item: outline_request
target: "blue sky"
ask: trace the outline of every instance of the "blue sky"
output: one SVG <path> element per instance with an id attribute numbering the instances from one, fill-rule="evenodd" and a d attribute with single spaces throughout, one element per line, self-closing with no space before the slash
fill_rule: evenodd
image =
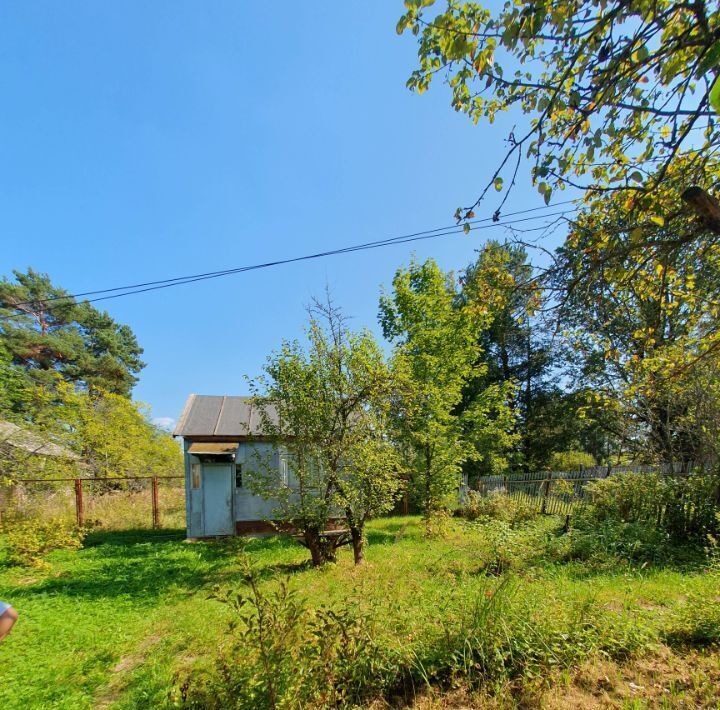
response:
<path id="1" fill-rule="evenodd" d="M 417 59 L 412 36 L 397 37 L 394 27 L 403 7 L 400 1 L 282 3 L 210 2 L 124 2 L 13 2 L 0 5 L 0 266 L 0 275 L 31 266 L 74 292 L 267 261 L 450 224 L 455 206 L 472 202 L 501 155 L 509 120 L 477 127 L 450 109 L 447 89 L 438 85 L 422 97 L 409 93 L 404 84 Z M 434 256 L 445 269 L 462 269 L 491 232 L 487 231 L 259 271 L 97 304 L 136 331 L 148 364 L 134 393 L 160 418 L 176 419 L 188 393 L 246 393 L 245 376 L 257 376 L 268 352 L 303 330 L 305 304 L 328 285 L 355 325 L 375 329 L 379 289 L 415 251 L 419 259 Z M 525 174 L 505 211 L 542 205 Z M 496 204 L 490 200 L 478 216 L 491 214 Z"/>

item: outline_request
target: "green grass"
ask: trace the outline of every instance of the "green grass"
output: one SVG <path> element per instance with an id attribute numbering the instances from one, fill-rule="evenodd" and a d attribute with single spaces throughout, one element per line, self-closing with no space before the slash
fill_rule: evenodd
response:
<path id="1" fill-rule="evenodd" d="M 238 548 L 233 542 L 184 542 L 181 530 L 96 533 L 88 537 L 82 550 L 52 553 L 47 571 L 3 565 L 0 551 L 0 598 L 15 605 L 21 620 L 0 648 L 0 708 L 154 708 L 165 704 L 177 673 L 211 666 L 230 619 L 227 607 L 209 597 L 214 587 L 239 583 Z M 412 647 L 424 663 L 433 663 L 433 654 L 462 623 L 464 611 L 508 579 L 508 607 L 537 624 L 568 617 L 568 610 L 590 607 L 617 625 L 618 637 L 638 632 L 640 650 L 662 641 L 664 630 L 692 598 L 718 599 L 718 577 L 705 573 L 700 565 L 640 567 L 551 561 L 562 557 L 561 521 L 546 517 L 517 532 L 498 538 L 494 526 L 454 524 L 446 539 L 425 541 L 418 518 L 388 518 L 371 523 L 366 566 L 354 569 L 349 551 L 343 552 L 338 564 L 318 571 L 307 566 L 307 552 L 290 539 L 274 538 L 251 540 L 246 549 L 269 587 L 286 575 L 310 605 L 335 604 L 351 599 L 383 629 L 383 642 L 400 650 Z M 500 575 L 488 574 L 488 561 L 499 551 L 510 550 L 510 570 Z"/>

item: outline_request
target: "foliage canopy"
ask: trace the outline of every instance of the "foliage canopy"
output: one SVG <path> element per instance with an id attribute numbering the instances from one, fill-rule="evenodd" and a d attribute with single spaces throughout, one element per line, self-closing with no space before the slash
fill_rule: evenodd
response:
<path id="1" fill-rule="evenodd" d="M 681 153 L 690 157 L 694 173 L 702 176 L 706 163 L 717 153 L 719 136 L 716 111 L 711 107 L 711 93 L 720 91 L 720 16 L 717 1 L 645 0 L 561 0 L 554 2 L 506 2 L 496 11 L 481 3 L 446 0 L 438 12 L 432 12 L 436 0 L 405 0 L 406 11 L 396 26 L 399 33 L 409 30 L 418 37 L 419 66 L 411 75 L 407 86 L 421 93 L 427 89 L 436 74 L 444 77 L 451 90 L 453 108 L 468 115 L 473 122 L 494 121 L 500 112 L 508 111 L 522 123 L 509 132 L 507 153 L 473 205 L 457 210 L 459 219 L 478 204 L 490 189 L 504 190 L 504 177 L 512 186 L 523 159 L 530 162 L 532 179 L 548 203 L 555 189 L 573 186 L 597 192 L 624 190 L 640 194 L 652 193 Z"/>
<path id="2" fill-rule="evenodd" d="M 0 283 L 0 336 L 1 346 L 13 364 L 40 382 L 51 382 L 55 373 L 59 373 L 64 380 L 87 389 L 98 388 L 128 397 L 144 364 L 140 358 L 142 351 L 131 329 L 125 325 L 117 324 L 107 313 L 99 311 L 87 302 L 78 302 L 63 289 L 53 285 L 48 276 L 29 269 L 26 273 L 14 271 L 15 283 L 4 278 Z"/>
<path id="3" fill-rule="evenodd" d="M 342 313 L 328 298 L 326 303 L 315 302 L 311 308 L 306 347 L 298 342 L 286 342 L 279 351 L 268 358 L 264 375 L 253 385 L 262 407 L 264 428 L 279 447 L 289 464 L 288 482 L 278 482 L 277 468 L 272 461 L 262 465 L 250 484 L 261 495 L 278 501 L 275 514 L 280 520 L 292 524 L 302 532 L 315 564 L 334 559 L 334 546 L 323 546 L 323 535 L 334 518 L 343 517 L 351 534 L 356 564 L 362 561 L 365 523 L 369 517 L 386 512 L 392 508 L 400 481 L 400 462 L 395 448 L 386 435 L 391 393 L 390 373 L 381 350 L 369 331 L 350 332 Z"/>

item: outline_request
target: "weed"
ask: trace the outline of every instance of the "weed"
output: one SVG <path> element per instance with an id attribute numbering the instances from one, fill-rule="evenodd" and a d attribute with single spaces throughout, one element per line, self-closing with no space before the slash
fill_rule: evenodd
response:
<path id="1" fill-rule="evenodd" d="M 118 710 L 185 706 L 261 709 L 271 707 L 266 682 L 269 667 L 277 708 L 384 707 L 415 703 L 418 696 L 442 699 L 466 692 L 466 705 L 487 701 L 492 707 L 537 706 L 550 683 L 572 682 L 579 667 L 632 667 L 670 642 L 669 653 L 711 654 L 718 585 L 709 556 L 679 568 L 606 556 L 602 564 L 567 555 L 577 529 L 562 535 L 562 520 L 544 516 L 513 526 L 501 522 L 450 520 L 447 535 L 427 541 L 418 516 L 370 521 L 366 566 L 355 569 L 350 553 L 339 555 L 337 564 L 320 571 L 305 565 L 305 551 L 291 540 L 277 537 L 230 543 L 183 543 L 181 529 L 169 540 L 167 531 L 91 532 L 83 549 L 48 552 L 51 569 L 30 569 L 0 564 L 0 596 L 17 607 L 21 620 L 0 649 L 0 665 L 13 668 L 0 685 L 0 708 L 56 708 L 63 710 L 98 707 L 110 702 Z M 717 704 L 717 686 L 704 682 L 704 706 Z M 490 575 L 485 568 L 501 554 L 506 571 Z M 250 586 L 244 561 L 251 563 L 256 591 Z M 230 591 L 221 603 L 214 589 L 217 584 Z M 259 620 L 258 605 L 263 609 L 263 636 L 253 624 Z M 247 599 L 237 609 L 231 597 Z M 8 549 L 0 537 L 0 556 Z"/>
<path id="2" fill-rule="evenodd" d="M 48 565 L 42 558 L 53 550 L 68 549 L 80 549 L 85 533 L 62 518 L 39 519 L 29 518 L 27 519 L 12 519 L 4 521 L 5 542 L 8 549 L 8 561 L 13 564 L 40 567 Z"/>
<path id="3" fill-rule="evenodd" d="M 538 513 L 537 509 L 525 502 L 509 496 L 502 492 L 493 492 L 488 495 L 483 495 L 475 491 L 468 491 L 466 499 L 463 505 L 457 512 L 459 516 L 471 521 L 486 521 L 492 519 L 503 521 L 513 526 L 537 517 Z"/>

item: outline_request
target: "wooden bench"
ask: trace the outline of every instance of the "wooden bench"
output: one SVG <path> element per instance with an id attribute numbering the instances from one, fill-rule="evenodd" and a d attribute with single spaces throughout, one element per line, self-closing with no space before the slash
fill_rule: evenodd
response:
<path id="1" fill-rule="evenodd" d="M 319 533 L 320 538 L 322 542 L 326 543 L 334 542 L 333 547 L 341 547 L 339 546 L 350 544 L 352 540 L 349 529 L 340 529 L 338 530 L 326 530 Z M 296 534 L 292 536 L 301 543 L 303 546 L 308 547 L 303 534 Z"/>

